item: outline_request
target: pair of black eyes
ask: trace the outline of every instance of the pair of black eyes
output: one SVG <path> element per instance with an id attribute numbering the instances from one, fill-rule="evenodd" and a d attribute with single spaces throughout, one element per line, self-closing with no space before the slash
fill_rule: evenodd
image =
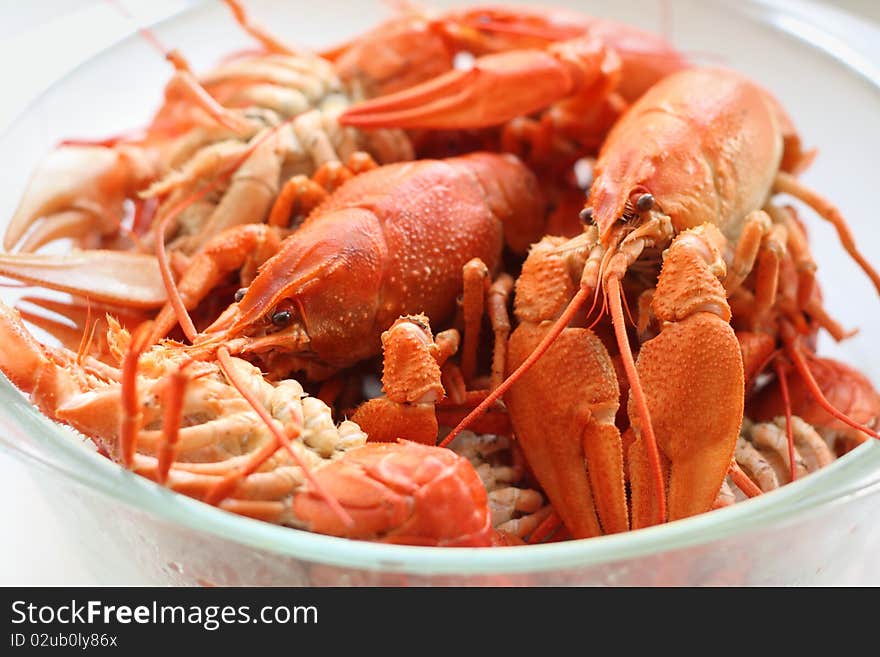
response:
<path id="1" fill-rule="evenodd" d="M 284 327 L 288 325 L 292 319 L 292 313 L 288 310 L 281 310 L 273 313 L 271 317 L 272 324 L 278 327 Z M 236 291 L 234 298 L 235 302 L 240 302 L 247 292 L 247 288 L 241 288 Z"/>
<path id="2" fill-rule="evenodd" d="M 637 211 L 641 213 L 650 211 L 654 206 L 655 200 L 652 194 L 648 193 L 643 193 L 637 198 L 635 205 Z M 590 207 L 583 209 L 580 213 L 580 219 L 585 222 L 592 221 L 593 209 Z"/>

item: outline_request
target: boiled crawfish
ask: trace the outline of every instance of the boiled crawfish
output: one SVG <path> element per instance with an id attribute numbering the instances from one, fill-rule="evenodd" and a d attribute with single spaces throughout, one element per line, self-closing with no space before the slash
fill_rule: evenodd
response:
<path id="1" fill-rule="evenodd" d="M 41 345 L 28 335 L 15 312 L 4 307 L 0 323 L 5 342 L 24 356 L 19 362 L 5 352 L 0 367 L 50 416 L 80 428 L 116 460 L 177 490 L 244 515 L 350 538 L 433 545 L 515 544 L 548 536 L 585 538 L 694 515 L 732 501 L 731 480 L 746 496 L 759 494 L 831 462 L 831 452 L 816 431 L 847 431 L 838 452 L 875 431 L 879 397 L 860 374 L 814 355 L 813 337 L 820 326 L 839 339 L 845 334 L 824 312 L 802 223 L 770 197 L 785 192 L 809 204 L 836 227 L 846 248 L 880 289 L 880 278 L 860 254 L 838 210 L 793 177 L 811 161 L 783 108 L 766 90 L 731 70 L 693 68 L 663 40 L 616 24 L 567 13 L 489 8 L 443 12 L 406 8 L 387 24 L 319 57 L 290 46 L 251 20 L 238 2 L 227 1 L 237 20 L 262 46 L 261 53 L 235 56 L 198 80 L 178 55 L 164 104 L 142 139 L 68 146 L 57 153 L 84 158 L 83 175 L 41 199 L 41 177 L 9 239 L 41 217 L 24 250 L 67 236 L 105 250 L 75 256 L 55 269 L 41 256 L 3 256 L 0 267 L 14 277 L 131 308 L 160 310 L 154 322 L 130 332 L 109 318 L 103 362 L 73 351 Z M 400 129 L 476 131 L 475 143 L 521 154 L 524 159 L 492 153 L 380 166 L 375 161 L 408 159 L 410 145 Z M 581 202 L 582 190 L 552 178 L 601 146 L 577 237 L 547 237 L 547 199 L 554 200 L 557 218 Z M 383 396 L 347 392 L 352 420 L 335 425 L 330 408 L 303 388 L 323 380 L 318 395 L 332 402 L 352 368 L 367 372 L 383 350 Z M 123 203 L 142 191 L 130 244 L 119 232 Z M 489 375 L 480 337 L 484 314 L 489 316 L 494 340 Z M 478 56 L 471 70 L 454 70 L 453 58 L 463 51 Z M 449 424 L 460 424 L 443 439 L 467 459 L 433 446 Z M 520 260 L 528 252 L 517 281 L 513 323 L 507 308 Z M 107 271 L 97 287 L 83 276 L 100 263 Z M 629 306 L 638 307 L 637 331 L 625 326 Z M 188 344 L 165 339 L 179 322 Z M 486 412 L 479 434 L 461 431 Z M 826 402 L 821 416 L 804 391 Z M 127 266 L 155 246 L 136 272 Z M 577 213 L 558 223 L 568 235 Z M 804 388 L 784 375 L 793 365 Z M 418 65 L 400 56 L 413 46 Z M 743 420 L 746 400 L 756 421 Z M 305 371 L 304 385 L 287 377 Z"/>
<path id="2" fill-rule="evenodd" d="M 264 222 L 284 188 L 300 186 L 313 174 L 340 182 L 349 174 L 346 165 L 366 151 L 381 163 L 412 159 L 412 147 L 403 132 L 393 130 L 365 132 L 339 126 L 336 117 L 352 100 L 332 64 L 313 53 L 266 47 L 268 51 L 234 57 L 198 79 L 178 52 L 167 54 L 176 71 L 166 90 L 165 101 L 143 133 L 95 142 L 67 141 L 49 155 L 35 173 L 3 239 L 7 251 L 17 246 L 25 253 L 0 255 L 0 272 L 9 277 L 126 308 L 156 308 L 167 300 L 158 264 L 142 251 L 152 250 L 156 242 L 165 242 L 181 263 L 223 230 L 240 224 Z M 70 239 L 86 250 L 65 257 L 30 255 L 32 251 L 59 239 Z M 238 20 L 270 46 L 273 42 L 250 22 L 238 3 L 230 2 Z M 86 285 L 81 279 L 101 267 L 108 274 Z M 159 232 L 159 219 L 174 214 Z M 130 203 L 137 208 L 133 217 L 127 217 Z"/>
<path id="3" fill-rule="evenodd" d="M 184 351 L 170 344 L 157 345 L 136 358 L 136 380 L 133 406 L 126 404 L 126 355 L 131 355 L 132 338 L 116 325 L 111 339 L 122 362 L 117 368 L 65 350 L 41 345 L 29 335 L 15 310 L 0 306 L 0 332 L 4 343 L 0 368 L 47 416 L 70 425 L 91 438 L 115 459 L 130 463 L 135 472 L 164 483 L 179 492 L 216 504 L 226 510 L 268 521 L 350 538 L 426 545 L 473 546 L 490 545 L 493 535 L 487 493 L 471 463 L 451 451 L 412 443 L 364 444 L 367 437 L 354 422 L 333 423 L 329 407 L 307 395 L 294 379 L 268 383 L 256 368 L 236 358 L 231 366 L 291 438 L 291 452 L 285 452 L 230 378 L 230 372 L 213 362 L 191 361 Z M 132 425 L 136 426 L 130 456 L 120 433 Z M 326 498 L 327 494 L 346 511 L 342 521 Z M 182 388 L 174 383 L 182 378 Z"/>
<path id="4" fill-rule="evenodd" d="M 385 166 L 355 177 L 343 185 L 309 216 L 300 228 L 278 246 L 278 252 L 260 267 L 259 272 L 238 300 L 196 339 L 195 348 L 227 344 L 234 352 L 259 357 L 270 371 L 307 370 L 314 376 L 325 375 L 379 353 L 381 334 L 401 315 L 421 310 L 439 324 L 450 319 L 462 284 L 464 264 L 478 256 L 493 270 L 500 265 L 503 243 L 520 252 L 543 231 L 543 202 L 532 174 L 513 157 L 486 153 L 439 161 L 423 161 Z M 240 249 L 239 259 L 249 254 Z"/>
<path id="5" fill-rule="evenodd" d="M 773 191 L 790 192 L 813 206 L 841 232 L 845 246 L 877 284 L 880 279 L 857 251 L 837 210 L 800 186 L 790 174 L 808 159 L 779 104 L 760 88 L 738 74 L 721 69 L 689 69 L 669 76 L 652 87 L 618 122 L 602 148 L 584 217 L 592 224 L 584 235 L 558 247 L 559 258 L 534 266 L 537 293 L 521 302 L 536 305 L 535 319 L 519 327 L 510 342 L 519 345 L 507 379 L 473 415 L 505 394 L 518 437 L 529 452 L 529 417 L 539 417 L 530 462 L 547 461 L 579 483 L 577 494 L 561 499 L 570 486 L 553 482 L 548 473 L 542 482 L 557 510 L 576 535 L 594 535 L 599 529 L 589 491 L 597 499 L 596 508 L 615 508 L 609 527 L 626 527 L 622 466 L 621 445 L 614 418 L 618 395 L 614 362 L 598 337 L 575 339 L 575 333 L 589 330 L 568 327 L 587 302 L 602 290 L 609 308 L 620 362 L 630 385 L 629 418 L 637 439 L 629 451 L 633 528 L 709 510 L 730 466 L 743 413 L 744 381 L 741 350 L 729 322 L 728 294 L 740 286 L 775 225 L 761 210 Z M 624 319 L 622 281 L 635 262 L 659 266 L 659 251 L 668 247 L 650 304 L 662 332 L 641 345 L 636 363 Z M 559 381 L 572 377 L 571 358 L 551 356 L 568 345 L 596 354 L 599 362 L 583 369 L 585 380 L 608 380 L 609 390 L 562 405 L 559 430 L 547 441 L 546 418 L 534 409 L 545 405 L 530 398 L 545 389 L 556 394 Z M 564 449 L 585 455 L 589 472 L 589 449 L 602 453 L 601 482 L 552 455 Z M 758 273 L 767 280 L 778 276 L 778 268 L 765 267 Z M 553 277 L 560 282 L 555 295 L 548 295 L 546 281 Z M 530 261 L 546 251 L 533 249 Z"/>
<path id="6" fill-rule="evenodd" d="M 304 352 L 306 366 L 313 366 L 305 347 L 327 366 L 341 367 L 378 352 L 378 334 L 411 305 L 426 305 L 437 318 L 451 315 L 466 260 L 478 255 L 496 269 L 500 262 L 504 223 L 518 226 L 511 244 L 523 250 L 530 235 L 540 235 L 543 214 L 540 196 L 528 170 L 511 157 L 481 154 L 444 162 L 421 162 L 376 169 L 347 182 L 294 233 L 263 266 L 246 293 L 191 347 L 166 343 L 148 350 L 150 326 L 138 331 L 123 355 L 121 371 L 88 359 L 80 366 L 76 355 L 61 349 L 49 360 L 38 343 L 25 341 L 38 364 L 19 372 L 12 361 L 2 364 L 9 375 L 54 417 L 71 423 L 89 435 L 99 435 L 117 448 L 120 461 L 175 487 L 239 512 L 347 535 L 412 542 L 436 540 L 447 544 L 477 544 L 491 537 L 488 520 L 463 537 L 413 534 L 413 527 L 396 533 L 373 526 L 377 519 L 354 518 L 355 533 L 345 522 L 352 499 L 334 481 L 377 476 L 397 462 L 404 471 L 419 459 L 406 460 L 415 447 L 365 448 L 343 464 L 315 472 L 301 502 L 277 487 L 291 477 L 273 465 L 273 477 L 257 476 L 283 441 L 275 424 L 279 421 L 288 435 L 303 436 L 303 422 L 290 407 L 290 397 L 298 397 L 294 383 L 265 384 L 252 366 L 231 356 L 230 351 L 268 358 L 276 371 L 293 369 Z M 163 403 L 163 427 L 159 430 L 157 413 L 138 409 L 136 381 L 156 367 L 171 376 L 158 379 L 178 382 L 185 390 L 190 379 L 198 381 L 195 390 L 223 384 L 235 401 L 215 409 L 216 425 L 187 427 L 188 417 L 206 414 L 181 387 Z M 438 480 L 426 469 L 414 473 L 413 491 L 438 489 L 452 495 L 449 486 L 460 481 L 475 523 L 487 498 L 479 479 L 466 483 L 471 466 L 441 450 L 436 457 Z M 243 412 L 264 439 L 248 438 L 249 454 L 243 454 L 219 441 L 203 444 Z M 233 467 L 171 465 L 167 444 L 186 456 L 194 439 L 199 458 L 216 459 L 215 450 L 240 456 Z M 363 294 L 367 281 L 374 281 L 355 323 L 339 313 L 339 296 Z M 108 407 L 102 414 L 80 403 L 83 394 L 92 399 L 95 388 Z M 46 382 L 58 380 L 67 393 L 41 397 Z M 10 334 L 24 336 L 16 316 L 9 314 Z M 362 271 L 366 277 L 359 288 L 350 286 L 352 272 Z M 54 360 L 61 359 L 74 374 L 60 376 Z M 299 265 L 303 279 L 278 277 Z M 273 230 L 268 226 L 242 226 L 232 231 Z M 396 523 L 409 505 L 405 498 L 394 516 Z M 338 507 L 333 519 L 317 520 L 318 514 L 332 511 Z M 97 431 L 87 423 L 98 416 L 104 424 Z M 438 176 L 446 179 L 447 187 L 432 187 Z M 227 499 L 237 491 L 244 491 L 244 500 Z M 402 266 L 416 261 L 430 269 Z M 307 473 L 307 461 L 294 464 Z M 430 215 L 420 209 L 424 206 L 436 208 Z M 285 493 L 280 500 L 266 490 Z M 147 455 L 137 452 L 138 443 L 146 448 Z M 283 312 L 291 330 L 277 316 Z M 451 253 L 461 264 L 447 262 Z M 27 377 L 37 371 L 37 383 Z"/>

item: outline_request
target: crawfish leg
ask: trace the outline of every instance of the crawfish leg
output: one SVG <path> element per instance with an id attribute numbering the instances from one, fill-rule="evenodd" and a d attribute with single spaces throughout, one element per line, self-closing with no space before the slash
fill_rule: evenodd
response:
<path id="1" fill-rule="evenodd" d="M 464 340 L 461 359 L 461 370 L 466 384 L 470 383 L 474 377 L 477 365 L 477 351 L 479 344 L 481 328 L 489 282 L 489 269 L 480 258 L 474 258 L 466 263 L 463 268 L 463 280 L 462 311 L 464 322 Z"/>
<path id="2" fill-rule="evenodd" d="M 287 228 L 295 218 L 305 218 L 333 192 L 346 181 L 359 174 L 376 168 L 378 165 L 368 153 L 355 150 L 344 164 L 336 160 L 330 160 L 323 163 L 311 177 L 301 174 L 295 175 L 288 179 L 272 206 L 267 224 Z"/>
<path id="3" fill-rule="evenodd" d="M 508 310 L 508 301 L 514 285 L 512 277 L 506 273 L 500 275 L 490 287 L 487 298 L 488 312 L 494 335 L 493 355 L 491 369 L 490 390 L 494 390 L 503 382 L 506 366 L 508 340 L 511 329 L 511 325 Z"/>
<path id="4" fill-rule="evenodd" d="M 749 214 L 745 220 L 743 230 L 737 244 L 733 259 L 724 282 L 724 288 L 729 296 L 738 289 L 749 274 L 756 268 L 755 310 L 753 314 L 757 317 L 763 316 L 775 302 L 778 288 L 780 262 L 784 254 L 787 240 L 787 230 L 785 225 L 774 221 L 769 214 L 761 209 Z"/>
<path id="5" fill-rule="evenodd" d="M 504 380 L 507 360 L 508 340 L 511 328 L 508 306 L 509 299 L 514 286 L 513 278 L 503 272 L 489 287 L 485 300 L 487 313 L 492 327 L 494 340 L 490 377 L 488 383 L 488 389 L 466 390 L 460 370 L 448 363 L 444 368 L 444 385 L 448 397 L 438 409 L 438 418 L 441 425 L 455 426 L 476 407 L 485 401 L 487 394 L 496 390 Z M 489 414 L 481 421 L 476 419 L 472 429 L 480 433 L 510 434 L 511 430 L 505 407 L 499 402 L 493 400 Z M 480 386 L 486 386 L 485 377 L 479 377 L 474 383 Z M 446 445 L 454 436 L 445 438 L 441 446 Z M 452 386 L 456 379 L 462 383 L 457 386 Z M 442 334 L 436 337 L 439 346 Z"/>
<path id="6" fill-rule="evenodd" d="M 743 363 L 746 386 L 750 391 L 756 378 L 764 371 L 776 352 L 776 342 L 774 337 L 768 333 L 761 331 L 754 332 L 750 331 L 737 331 L 736 335 L 740 348 Z"/>
<path id="7" fill-rule="evenodd" d="M 765 316 L 775 304 L 779 288 L 780 268 L 782 259 L 785 254 L 787 238 L 787 228 L 781 224 L 774 224 L 765 238 L 758 258 L 755 297 L 755 316 L 760 317 Z"/>
<path id="8" fill-rule="evenodd" d="M 787 234 L 787 241 L 786 246 L 793 259 L 798 279 L 797 301 L 798 307 L 802 309 L 807 306 L 813 295 L 817 267 L 809 246 L 806 233 L 793 207 L 789 206 L 780 207 L 768 204 L 767 210 L 774 222 L 785 226 Z"/>
<path id="9" fill-rule="evenodd" d="M 165 484 L 172 466 L 180 436 L 180 430 L 184 417 L 184 407 L 186 388 L 189 382 L 185 369 L 192 361 L 188 361 L 176 369 L 165 383 L 163 394 L 164 406 L 161 443 L 158 453 L 158 468 L 157 481 L 161 484 Z"/>
<path id="10" fill-rule="evenodd" d="M 122 408 L 122 413 L 119 431 L 119 451 L 122 462 L 128 468 L 132 467 L 137 446 L 137 438 L 142 424 L 143 414 L 137 382 L 137 375 L 140 356 L 147 347 L 147 337 L 150 330 L 150 325 L 145 323 L 140 325 L 133 334 L 128 348 L 124 356 L 122 366 L 122 378 L 120 392 L 120 401 Z"/>
<path id="11" fill-rule="evenodd" d="M 744 395 L 743 365 L 739 344 L 729 323 L 730 313 L 725 292 L 715 272 L 725 272 L 719 246 L 724 239 L 714 226 L 705 225 L 680 234 L 668 250 L 653 300 L 654 313 L 664 328 L 659 335 L 643 344 L 638 357 L 637 367 L 660 450 L 669 462 L 668 519 L 673 520 L 704 512 L 711 509 L 727 473 L 733 454 L 743 415 Z M 630 416 L 635 416 L 631 397 Z"/>
<path id="12" fill-rule="evenodd" d="M 276 129 L 266 128 L 251 138 L 243 154 L 244 162 L 236 163 L 222 197 L 216 205 L 210 207 L 205 217 L 199 220 L 198 231 L 175 239 L 174 248 L 188 253 L 194 253 L 201 249 L 214 237 L 231 228 L 248 223 L 262 223 L 267 220 L 273 204 L 280 191 L 281 173 L 285 158 L 293 138 L 290 125 L 282 125 Z M 185 207 L 193 202 L 191 197 L 182 202 Z M 176 220 L 172 212 L 164 220 Z"/>
<path id="13" fill-rule="evenodd" d="M 753 324 L 765 318 L 778 301 L 781 265 L 790 248 L 798 270 L 798 294 L 812 295 L 815 268 L 801 228 L 786 209 L 768 205 L 766 210 L 755 211 L 746 217 L 744 228 L 738 243 L 734 257 L 724 284 L 729 297 L 740 289 L 741 284 L 750 273 L 755 270 L 754 298 L 749 311 Z M 799 301 L 798 305 L 802 308 L 804 304 Z"/>
<path id="14" fill-rule="evenodd" d="M 343 184 L 358 174 L 348 165 L 338 161 L 331 160 L 320 165 L 313 175 L 313 179 L 324 189 L 331 194 Z M 366 171 L 376 167 L 375 162 L 372 167 L 367 166 Z M 370 157 L 368 154 L 361 152 L 361 154 Z"/>
<path id="15" fill-rule="evenodd" d="M 306 175 L 298 174 L 288 179 L 282 188 L 271 209 L 267 223 L 271 226 L 288 227 L 293 217 L 306 216 L 316 207 L 326 199 L 328 195 L 322 186 Z"/>
<path id="16" fill-rule="evenodd" d="M 449 329 L 438 334 L 435 338 L 436 349 L 434 357 L 441 370 L 441 382 L 447 398 L 455 404 L 463 404 L 467 397 L 467 386 L 460 367 L 448 359 L 458 352 L 461 340 L 459 332 L 455 329 Z"/>
<path id="17" fill-rule="evenodd" d="M 749 214 L 745 219 L 741 235 L 736 247 L 731 265 L 724 281 L 724 287 L 728 296 L 739 287 L 754 267 L 764 237 L 770 230 L 770 220 L 764 212 L 757 211 Z"/>
<path id="18" fill-rule="evenodd" d="M 641 292 L 637 301 L 636 326 L 640 339 L 647 339 L 649 330 L 656 324 L 656 319 L 653 315 L 651 307 L 655 290 L 652 287 Z"/>

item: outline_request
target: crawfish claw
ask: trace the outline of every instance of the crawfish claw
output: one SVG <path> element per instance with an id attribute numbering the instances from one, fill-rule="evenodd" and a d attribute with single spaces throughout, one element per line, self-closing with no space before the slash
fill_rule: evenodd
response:
<path id="1" fill-rule="evenodd" d="M 35 254 L 0 254 L 0 275 L 24 282 L 108 303 L 137 308 L 157 308 L 166 301 L 166 293 L 156 259 L 153 255 L 105 250 L 74 251 L 63 256 Z"/>

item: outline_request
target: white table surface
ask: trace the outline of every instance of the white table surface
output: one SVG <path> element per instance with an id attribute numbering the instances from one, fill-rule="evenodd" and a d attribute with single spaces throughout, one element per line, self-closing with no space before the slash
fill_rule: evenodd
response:
<path id="1" fill-rule="evenodd" d="M 0 0 L 0 58 L 3 84 L 15 93 L 0 94 L 0 132 L 11 121 L 27 99 L 32 97 L 79 62 L 102 49 L 132 29 L 132 24 L 108 3 L 91 0 L 35 0 L 25 3 L 18 0 Z M 68 547 L 71 538 L 52 525 L 52 515 L 29 472 L 17 461 L 0 452 L 0 541 L 0 585 L 94 585 L 94 578 Z M 831 16 L 820 23 L 829 30 L 846 36 L 849 44 L 880 67 L 880 45 L 853 20 L 836 20 Z M 876 0 L 838 0 L 822 3 L 778 0 L 780 4 L 808 6 L 812 11 L 823 12 L 823 3 L 847 10 L 855 16 L 880 22 L 880 3 Z M 193 0 L 125 0 L 124 5 L 144 23 L 189 4 Z M 137 573 L 132 573 L 130 579 L 119 584 L 139 584 Z M 44 47 L 50 42 L 52 46 L 50 57 Z M 23 61 L 29 62 L 27 67 L 12 65 Z"/>

